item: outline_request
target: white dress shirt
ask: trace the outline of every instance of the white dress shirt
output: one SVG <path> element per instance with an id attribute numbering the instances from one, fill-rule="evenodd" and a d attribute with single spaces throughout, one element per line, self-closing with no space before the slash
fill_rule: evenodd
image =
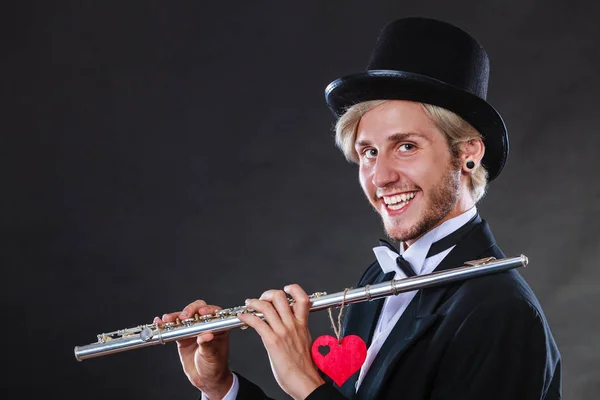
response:
<path id="1" fill-rule="evenodd" d="M 231 387 L 227 394 L 224 396 L 222 400 L 235 400 L 237 396 L 239 389 L 239 383 L 237 375 L 234 373 L 232 373 L 233 377 L 233 382 Z M 201 400 L 221 400 L 219 399 L 209 399 L 203 392 L 202 395 Z"/>
<path id="2" fill-rule="evenodd" d="M 477 211 L 475 206 L 462 214 L 445 222 L 427 233 L 420 238 L 407 249 L 401 253 L 405 260 L 409 262 L 417 275 L 431 273 L 454 247 L 448 249 L 428 258 L 426 256 L 432 244 L 452 233 L 464 225 L 476 215 Z M 362 366 L 356 385 L 357 390 L 389 334 L 414 296 L 418 291 L 411 291 L 386 298 L 375 330 L 372 342 L 368 350 L 366 359 Z M 404 272 L 396 265 L 397 254 L 385 246 L 380 246 L 373 249 L 376 257 L 384 273 L 395 271 L 394 279 L 406 278 Z M 239 384 L 237 376 L 233 374 L 233 384 L 223 400 L 235 400 L 239 390 Z M 202 400 L 209 400 L 203 393 Z"/>

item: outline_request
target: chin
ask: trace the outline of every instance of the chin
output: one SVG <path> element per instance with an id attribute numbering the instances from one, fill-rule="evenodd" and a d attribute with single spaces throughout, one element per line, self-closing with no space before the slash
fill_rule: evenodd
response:
<path id="1" fill-rule="evenodd" d="M 398 242 L 402 242 L 413 239 L 414 233 L 411 228 L 411 225 L 401 224 L 394 224 L 388 221 L 384 221 L 384 228 L 388 237 L 393 240 Z"/>
<path id="2" fill-rule="evenodd" d="M 387 237 L 394 241 L 400 243 L 400 242 L 404 242 L 412 240 L 416 238 L 411 232 L 394 230 L 395 231 L 386 230 Z"/>
<path id="3" fill-rule="evenodd" d="M 406 218 L 401 221 L 386 219 L 383 220 L 384 228 L 388 237 L 395 241 L 402 242 L 413 241 L 421 237 L 439 223 L 447 213 L 443 213 L 439 215 L 429 215 L 425 213 L 413 218 Z"/>

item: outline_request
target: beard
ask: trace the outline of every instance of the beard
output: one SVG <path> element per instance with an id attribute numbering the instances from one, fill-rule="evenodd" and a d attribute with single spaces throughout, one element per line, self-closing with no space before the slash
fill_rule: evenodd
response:
<path id="1" fill-rule="evenodd" d="M 455 207 L 459 199 L 460 181 L 460 172 L 454 168 L 450 168 L 445 175 L 440 178 L 439 182 L 432 187 L 424 212 L 413 226 L 402 232 L 395 231 L 393 226 L 387 226 L 383 220 L 387 236 L 393 241 L 402 242 L 416 240 L 440 223 Z"/>

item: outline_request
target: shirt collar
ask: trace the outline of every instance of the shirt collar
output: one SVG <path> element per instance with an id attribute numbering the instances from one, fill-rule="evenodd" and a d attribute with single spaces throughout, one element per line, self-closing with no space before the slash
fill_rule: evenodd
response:
<path id="1" fill-rule="evenodd" d="M 400 245 L 402 257 L 409 262 L 417 275 L 422 273 L 427 253 L 433 243 L 445 237 L 458 229 L 474 217 L 477 213 L 477 209 L 474 205 L 472 208 L 463 213 L 458 216 L 446 221 L 437 227 L 428 232 L 416 241 L 407 249 L 403 251 L 403 244 Z M 397 253 L 393 251 L 386 246 L 378 246 L 373 249 L 380 266 L 384 273 L 396 272 L 396 277 L 401 279 L 407 277 L 404 273 L 396 264 Z"/>

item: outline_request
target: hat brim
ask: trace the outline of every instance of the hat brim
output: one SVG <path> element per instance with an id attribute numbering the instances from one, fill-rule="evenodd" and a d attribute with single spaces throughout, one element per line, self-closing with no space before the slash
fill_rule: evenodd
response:
<path id="1" fill-rule="evenodd" d="M 500 114 L 487 102 L 481 98 L 463 90 L 423 75 L 401 71 L 387 70 L 371 70 L 340 78 L 329 84 L 325 91 L 326 102 L 329 107 L 336 117 L 340 117 L 349 107 L 361 102 L 373 100 L 404 100 L 420 102 L 435 105 L 450 110 L 463 118 L 482 134 L 484 142 L 486 148 L 482 163 L 488 172 L 488 181 L 495 179 L 503 169 L 509 150 L 509 143 L 506 127 Z"/>

